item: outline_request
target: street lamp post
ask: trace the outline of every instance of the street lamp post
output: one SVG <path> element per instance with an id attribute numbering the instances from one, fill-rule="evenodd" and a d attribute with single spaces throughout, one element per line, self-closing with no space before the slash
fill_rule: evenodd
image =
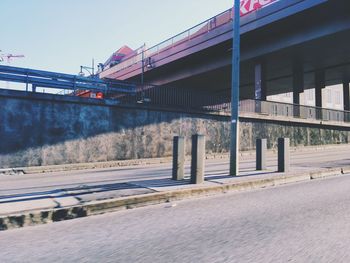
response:
<path id="1" fill-rule="evenodd" d="M 144 71 L 145 63 L 145 53 L 144 55 L 146 45 L 144 42 L 144 45 L 142 47 L 141 64 L 141 101 L 144 102 L 144 96 L 145 98 L 144 89 L 144 77 L 145 69 Z"/>
<path id="2" fill-rule="evenodd" d="M 144 61 L 145 57 L 144 59 L 145 43 L 142 47 L 141 62 L 141 85 L 145 84 L 144 83 Z"/>
<path id="3" fill-rule="evenodd" d="M 232 70 L 232 76 L 231 99 L 231 116 L 230 153 L 230 176 L 237 176 L 239 173 L 239 163 L 238 156 L 239 146 L 239 100 L 240 68 L 240 0 L 234 0 L 234 14 L 233 31 Z"/>
<path id="4" fill-rule="evenodd" d="M 90 67 L 86 66 L 82 66 L 81 64 L 80 69 L 79 76 L 85 76 L 84 71 L 83 73 L 83 69 L 87 71 L 90 75 L 92 77 L 96 76 L 95 75 L 94 68 L 95 67 L 94 64 L 94 59 L 92 59 L 92 66 Z"/>

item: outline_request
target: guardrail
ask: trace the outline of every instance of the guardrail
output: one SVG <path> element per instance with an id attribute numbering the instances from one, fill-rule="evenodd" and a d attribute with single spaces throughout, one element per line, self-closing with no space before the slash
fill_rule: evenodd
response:
<path id="1" fill-rule="evenodd" d="M 268 101 L 248 100 L 240 101 L 240 111 L 248 113 L 256 113 L 270 116 L 291 117 L 295 118 L 317 120 L 321 121 L 344 122 L 350 122 L 350 112 L 346 111 L 316 107 L 292 104 L 278 102 Z"/>

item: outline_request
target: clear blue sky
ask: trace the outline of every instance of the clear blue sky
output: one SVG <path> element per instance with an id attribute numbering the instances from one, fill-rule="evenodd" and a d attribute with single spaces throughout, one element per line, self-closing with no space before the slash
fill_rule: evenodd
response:
<path id="1" fill-rule="evenodd" d="M 231 7 L 233 0 L 123 0 L 0 0 L 0 50 L 4 53 L 24 54 L 26 58 L 14 59 L 11 65 L 16 66 L 77 74 L 81 65 L 91 65 L 91 59 L 95 58 L 96 63 L 103 62 L 115 51 L 125 43 L 132 48 L 140 47 L 144 42 L 150 47 Z"/>

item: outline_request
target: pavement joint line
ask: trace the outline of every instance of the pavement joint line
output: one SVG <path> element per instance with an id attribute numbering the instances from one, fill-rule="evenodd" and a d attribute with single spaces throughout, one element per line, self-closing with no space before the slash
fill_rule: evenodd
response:
<path id="1" fill-rule="evenodd" d="M 292 174 L 273 175 L 269 177 L 220 184 L 208 186 L 198 186 L 190 188 L 150 193 L 146 194 L 96 201 L 60 208 L 56 208 L 45 210 L 36 210 L 2 216 L 0 218 L 0 230 L 6 230 L 28 226 L 31 226 L 67 220 L 123 210 L 175 201 L 178 201 L 190 198 L 195 198 L 215 195 L 216 194 L 224 194 L 230 192 L 237 192 L 278 186 L 293 183 L 314 180 L 346 174 L 350 174 L 350 166 L 345 167 L 331 168 L 306 172 L 300 172 Z"/>

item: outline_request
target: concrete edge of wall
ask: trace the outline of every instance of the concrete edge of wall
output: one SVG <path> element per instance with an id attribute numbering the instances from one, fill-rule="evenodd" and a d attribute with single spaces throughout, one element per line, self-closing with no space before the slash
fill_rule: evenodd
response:
<path id="1" fill-rule="evenodd" d="M 46 101 L 62 103 L 73 103 L 77 104 L 98 106 L 113 107 L 128 109 L 133 109 L 146 110 L 157 111 L 172 112 L 194 114 L 200 116 L 207 116 L 209 115 L 220 116 L 224 118 L 229 118 L 230 114 L 222 112 L 205 111 L 201 111 L 193 109 L 171 108 L 151 105 L 143 104 L 126 105 L 119 104 L 116 100 L 110 99 L 104 99 L 84 98 L 76 96 L 61 95 L 53 94 L 41 93 L 37 93 L 21 91 L 5 89 L 0 89 L 0 97 L 20 99 Z"/>
<path id="2" fill-rule="evenodd" d="M 324 121 L 308 119 L 296 118 L 292 117 L 272 116 L 261 114 L 251 113 L 247 113 L 241 112 L 240 115 L 240 119 L 243 120 L 245 119 L 250 120 L 254 120 L 267 122 L 274 123 L 290 123 L 291 125 L 300 124 L 298 125 L 303 125 L 307 124 L 309 126 L 319 127 L 326 128 L 333 128 L 338 129 L 340 128 L 346 130 L 350 130 L 350 123 L 344 122 Z"/>
<path id="3" fill-rule="evenodd" d="M 173 112 L 192 114 L 200 116 L 214 116 L 221 117 L 228 121 L 231 113 L 219 111 L 215 112 L 210 111 L 206 112 L 197 110 L 173 108 L 169 108 L 158 106 L 137 104 L 133 105 L 121 105 L 117 103 L 117 101 L 110 99 L 103 99 L 83 98 L 75 96 L 64 96 L 55 94 L 37 93 L 13 90 L 5 89 L 0 89 L 0 97 L 10 97 L 19 99 L 38 100 L 51 101 L 63 103 L 71 103 L 91 105 L 111 107 L 117 107 L 127 109 L 135 109 L 156 111 Z M 270 116 L 262 114 L 252 113 L 240 112 L 240 121 L 251 120 L 265 121 L 275 123 L 280 123 L 301 124 L 320 127 L 321 126 L 325 128 L 332 128 L 350 130 L 350 123 L 327 121 L 323 121 L 290 117 L 274 116 Z"/>

